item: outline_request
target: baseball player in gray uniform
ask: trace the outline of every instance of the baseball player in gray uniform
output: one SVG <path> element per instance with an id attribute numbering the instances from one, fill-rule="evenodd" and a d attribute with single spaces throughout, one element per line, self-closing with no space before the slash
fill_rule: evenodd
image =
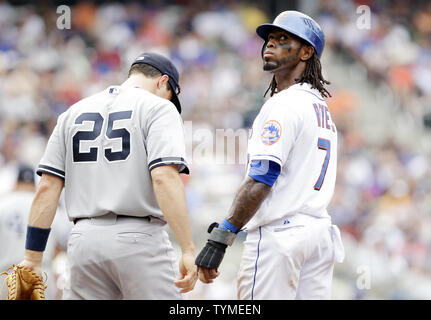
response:
<path id="1" fill-rule="evenodd" d="M 26 240 L 26 229 L 29 213 L 36 190 L 35 179 L 35 173 L 32 167 L 24 164 L 20 164 L 17 169 L 17 180 L 14 189 L 0 198 L 0 270 L 3 271 L 12 265 L 22 260 L 24 255 L 22 249 Z M 55 299 L 58 293 L 56 282 L 56 274 L 53 268 L 53 260 L 55 257 L 57 248 L 63 250 L 64 244 L 67 240 L 66 238 L 70 229 L 70 223 L 65 216 L 61 206 L 58 207 L 56 216 L 53 222 L 54 231 L 47 243 L 46 249 L 44 255 L 43 268 L 47 276 L 48 286 L 45 295 L 47 299 Z M 6 298 L 2 290 L 0 299 Z"/>
<path id="2" fill-rule="evenodd" d="M 21 260 L 23 256 L 22 250 L 16 250 L 23 247 L 25 240 L 26 223 L 28 219 L 29 210 L 34 197 L 35 189 L 35 174 L 33 169 L 27 166 L 20 165 L 18 169 L 17 179 L 15 187 L 11 192 L 7 193 L 0 198 L 0 270 L 4 270 L 14 263 Z M 49 256 L 49 249 L 46 256 Z"/>
<path id="3" fill-rule="evenodd" d="M 60 115 L 37 170 L 41 178 L 30 214 L 24 259 L 20 264 L 29 267 L 39 274 L 44 249 L 60 194 L 64 185 L 66 209 L 69 219 L 74 222 L 67 249 L 68 265 L 63 299 L 182 299 L 182 294 L 193 289 L 197 279 L 197 272 L 194 264 L 195 254 L 185 197 L 184 187 L 179 174 L 189 174 L 189 169 L 185 157 L 184 129 L 180 114 L 181 106 L 177 96 L 180 92 L 178 71 L 169 59 L 156 53 L 144 53 L 134 61 L 129 71 L 129 78 L 121 86 L 111 86 L 101 92 L 81 100 Z M 164 227 L 167 222 L 181 247 L 182 257 L 177 265 L 174 251 Z"/>

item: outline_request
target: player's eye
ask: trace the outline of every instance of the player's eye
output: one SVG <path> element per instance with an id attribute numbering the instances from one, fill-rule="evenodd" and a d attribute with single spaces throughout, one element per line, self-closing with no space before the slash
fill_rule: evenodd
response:
<path id="1" fill-rule="evenodd" d="M 269 35 L 268 37 L 268 41 L 270 41 L 274 39 L 274 36 L 273 35 Z"/>
<path id="2" fill-rule="evenodd" d="M 287 40 L 287 36 L 283 35 L 281 35 L 280 38 L 280 40 L 285 41 L 283 40 Z"/>

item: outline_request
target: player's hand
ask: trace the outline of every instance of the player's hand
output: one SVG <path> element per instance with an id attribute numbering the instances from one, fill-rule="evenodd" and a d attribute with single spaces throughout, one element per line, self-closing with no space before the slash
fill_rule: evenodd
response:
<path id="1" fill-rule="evenodd" d="M 40 263 L 36 263 L 25 259 L 18 264 L 18 265 L 26 267 L 33 271 L 36 275 L 42 278 L 42 274 L 41 265 Z"/>
<path id="2" fill-rule="evenodd" d="M 212 283 L 215 278 L 219 276 L 220 272 L 216 271 L 218 270 L 213 268 L 198 267 L 198 276 L 200 281 L 207 284 L 210 283 Z"/>
<path id="3" fill-rule="evenodd" d="M 42 276 L 42 272 L 41 267 L 42 262 L 43 252 L 34 251 L 30 250 L 25 250 L 23 262 L 22 260 L 18 265 L 20 265 L 26 267 L 30 269 L 40 277 Z"/>
<path id="4" fill-rule="evenodd" d="M 204 283 L 212 283 L 213 281 L 219 274 L 217 270 L 224 256 L 227 245 L 214 241 L 208 240 L 205 246 L 201 251 L 198 256 L 195 263 L 198 267 L 198 271 L 199 279 Z"/>
<path id="5" fill-rule="evenodd" d="M 194 262 L 195 260 L 195 254 L 189 252 L 183 253 L 179 265 L 179 269 L 180 275 L 178 279 L 173 283 L 179 288 L 181 288 L 180 293 L 185 293 L 190 291 L 194 289 L 198 277 L 197 274 L 197 268 Z"/>

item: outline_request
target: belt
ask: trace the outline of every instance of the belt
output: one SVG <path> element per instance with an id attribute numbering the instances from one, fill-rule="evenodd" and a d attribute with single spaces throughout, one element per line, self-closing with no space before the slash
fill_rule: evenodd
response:
<path id="1" fill-rule="evenodd" d="M 86 219 L 94 219 L 96 220 L 101 219 L 99 220 L 106 219 L 116 219 L 127 218 L 144 219 L 148 221 L 152 220 L 150 216 L 138 216 L 122 215 L 118 215 L 110 212 L 110 213 L 105 214 L 105 215 L 93 217 L 79 217 L 72 220 L 75 225 L 78 221 Z"/>

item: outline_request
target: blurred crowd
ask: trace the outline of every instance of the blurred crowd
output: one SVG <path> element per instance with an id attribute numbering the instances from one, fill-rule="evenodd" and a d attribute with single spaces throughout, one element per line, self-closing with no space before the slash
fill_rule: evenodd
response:
<path id="1" fill-rule="evenodd" d="M 421 276 L 428 285 L 431 272 L 431 263 L 429 256 L 431 245 L 431 184 L 429 128 L 424 121 L 431 109 L 431 3 L 424 1 L 322 1 L 318 18 L 325 31 L 328 44 L 343 55 L 348 57 L 347 61 L 359 64 L 366 70 L 366 82 L 376 86 L 384 82 L 389 88 L 388 93 L 394 96 L 388 111 L 381 119 L 378 112 L 360 103 L 360 99 L 352 99 L 353 91 L 341 94 L 348 99 L 336 99 L 337 122 L 342 138 L 339 154 L 340 158 L 336 190 L 331 206 L 332 218 L 343 229 L 346 243 L 354 250 L 358 243 L 365 249 L 377 254 L 378 263 L 382 263 L 381 270 L 374 268 L 375 282 L 386 282 L 389 288 L 381 294 L 370 296 L 385 298 L 431 298 L 431 289 L 420 293 L 414 292 L 414 286 L 408 290 L 396 285 L 411 274 Z M 372 112 L 376 123 L 386 124 L 384 138 L 376 139 L 361 121 L 361 112 Z M 370 6 L 371 15 L 369 28 L 358 29 L 362 21 L 357 22 L 364 11 L 356 9 L 361 5 Z M 357 108 L 356 117 L 343 111 Z M 372 107 L 383 108 L 386 101 L 380 101 Z M 401 130 L 403 137 L 398 137 Z M 369 90 L 368 95 L 374 96 Z"/>
<path id="2" fill-rule="evenodd" d="M 194 231 L 200 249 L 208 223 L 223 218 L 245 173 L 243 161 L 227 165 L 214 164 L 211 153 L 206 161 L 194 161 L 194 152 L 201 141 L 199 129 L 211 130 L 215 135 L 216 129 L 248 129 L 265 100 L 263 96 L 271 77 L 263 72 L 260 54 L 262 42 L 255 34 L 256 25 L 273 20 L 263 2 L 219 1 L 192 1 L 168 2 L 163 5 L 146 5 L 135 2 L 98 4 L 79 2 L 71 6 L 72 29 L 59 29 L 57 25 L 58 14 L 54 4 L 42 6 L 26 5 L 13 6 L 0 1 L 0 152 L 0 196 L 12 190 L 17 165 L 21 162 L 36 167 L 59 114 L 82 98 L 125 80 L 130 63 L 143 51 L 155 51 L 170 57 L 179 70 L 184 120 L 192 124 L 189 159 L 192 174 L 184 179 Z M 354 89 L 345 87 L 342 77 L 324 73 L 333 65 L 358 65 L 366 71 L 364 86 L 384 83 L 397 103 L 388 117 L 413 119 L 413 137 L 425 135 L 428 129 L 423 120 L 431 108 L 431 4 L 418 1 L 361 1 L 318 1 L 310 15 L 314 16 L 324 29 L 327 41 L 322 62 L 324 74 L 332 83 L 329 88 L 332 95 L 328 102 L 339 131 L 339 164 L 336 191 L 329 209 L 335 223 L 340 226 L 346 244 L 347 258 L 355 256 L 354 271 L 340 265 L 335 275 L 343 293 L 335 294 L 341 298 L 411 298 L 409 291 L 391 286 L 385 291 L 357 291 L 356 266 L 368 263 L 360 261 L 360 251 L 369 257 L 379 257 L 385 267 L 388 262 L 395 278 L 408 273 L 427 278 L 431 275 L 431 264 L 428 258 L 431 244 L 431 176 L 429 147 L 418 138 L 413 144 L 397 138 L 397 125 L 384 127 L 385 135 L 378 139 L 366 131 L 362 113 L 369 111 Z M 367 5 L 371 10 L 370 29 L 358 29 L 359 5 Z M 218 288 L 218 294 L 206 295 L 203 288 L 197 297 L 223 298 L 223 289 Z M 235 248 L 230 260 L 236 262 L 241 251 Z M 232 265 L 232 275 L 236 273 L 236 264 L 226 262 L 227 268 Z M 429 290 L 418 298 L 431 298 Z M 60 252 L 66 249 L 64 245 L 59 248 Z"/>

